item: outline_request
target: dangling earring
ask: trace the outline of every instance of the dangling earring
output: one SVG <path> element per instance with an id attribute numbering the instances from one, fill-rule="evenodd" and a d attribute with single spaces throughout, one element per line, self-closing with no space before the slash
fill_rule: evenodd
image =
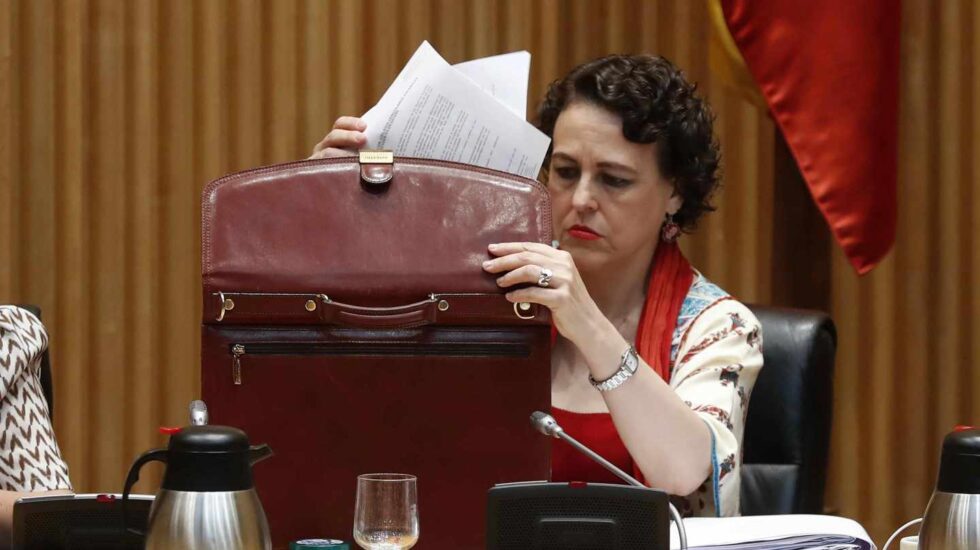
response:
<path id="1" fill-rule="evenodd" d="M 672 214 L 668 213 L 665 221 L 662 226 L 661 233 L 661 240 L 666 243 L 675 243 L 681 231 L 679 225 L 674 222 Z"/>

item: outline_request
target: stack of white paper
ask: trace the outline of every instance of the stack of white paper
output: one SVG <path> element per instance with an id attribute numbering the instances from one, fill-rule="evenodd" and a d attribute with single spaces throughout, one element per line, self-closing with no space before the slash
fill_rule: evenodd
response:
<path id="1" fill-rule="evenodd" d="M 520 52 L 474 60 L 451 67 L 427 42 L 423 42 L 377 104 L 364 115 L 369 148 L 392 149 L 396 155 L 454 161 L 500 170 L 530 178 L 537 176 L 551 140 L 525 120 L 530 53 Z"/>
<path id="2" fill-rule="evenodd" d="M 723 518 L 689 518 L 684 521 L 690 550 L 840 550 L 876 550 L 875 546 L 866 531 L 855 521 L 845 518 L 821 515 L 800 515 L 759 516 Z M 676 532 L 672 528 L 671 549 L 680 548 Z"/>

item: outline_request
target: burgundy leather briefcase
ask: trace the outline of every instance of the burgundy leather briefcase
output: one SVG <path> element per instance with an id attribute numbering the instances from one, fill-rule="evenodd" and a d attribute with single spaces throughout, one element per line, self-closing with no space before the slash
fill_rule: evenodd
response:
<path id="1" fill-rule="evenodd" d="M 202 223 L 203 315 L 202 338 L 202 391 L 212 422 L 244 428 L 253 443 L 268 443 L 276 455 L 255 467 L 256 483 L 277 549 L 300 537 L 351 538 L 357 474 L 379 471 L 417 474 L 421 536 L 417 549 L 483 548 L 486 494 L 494 483 L 549 479 L 550 440 L 531 429 L 529 413 L 550 407 L 550 319 L 547 309 L 533 304 L 511 304 L 482 267 L 489 243 L 519 241 L 551 242 L 551 210 L 546 190 L 536 181 L 460 164 L 389 156 L 382 152 L 355 157 L 297 162 L 233 174 L 210 183 L 203 192 Z"/>

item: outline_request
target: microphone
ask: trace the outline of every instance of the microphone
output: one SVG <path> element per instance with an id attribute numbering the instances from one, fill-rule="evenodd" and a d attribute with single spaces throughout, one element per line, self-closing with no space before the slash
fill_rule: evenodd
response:
<path id="1" fill-rule="evenodd" d="M 552 416 L 540 411 L 535 411 L 531 416 L 532 425 L 540 432 L 545 435 L 566 441 L 580 452 L 584 454 L 624 481 L 631 485 L 639 487 L 646 488 L 645 485 L 610 462 L 566 433 Z"/>
<path id="2" fill-rule="evenodd" d="M 565 432 L 555 419 L 549 414 L 540 411 L 536 411 L 531 414 L 530 419 L 532 426 L 544 435 L 564 440 L 580 452 L 599 464 L 624 481 L 631 485 L 642 488 L 648 488 L 642 483 L 619 468 Z M 681 550 L 687 550 L 687 542 L 686 533 L 681 516 L 672 503 L 668 500 L 670 512 L 673 521 L 677 526 Z"/>
<path id="3" fill-rule="evenodd" d="M 554 418 L 550 415 L 540 411 L 536 411 L 531 414 L 531 421 L 533 426 L 540 432 L 545 435 L 552 437 L 560 437 L 556 434 L 563 431 Z"/>

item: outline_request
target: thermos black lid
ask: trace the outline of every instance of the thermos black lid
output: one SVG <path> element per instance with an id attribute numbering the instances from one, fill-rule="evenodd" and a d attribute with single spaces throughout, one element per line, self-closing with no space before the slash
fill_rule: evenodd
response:
<path id="1" fill-rule="evenodd" d="M 207 453 L 224 453 L 247 452 L 249 448 L 248 438 L 244 431 L 233 427 L 214 425 L 202 425 L 200 426 L 187 426 L 171 436 L 168 448 L 172 452 Z"/>
<path id="2" fill-rule="evenodd" d="M 980 429 L 962 427 L 955 430 L 946 436 L 943 443 L 937 490 L 948 493 L 969 494 L 980 494 Z"/>
<path id="3" fill-rule="evenodd" d="M 164 489 L 177 491 L 216 492 L 248 490 L 253 488 L 252 464 L 272 454 L 266 445 L 250 447 L 247 435 L 243 431 L 233 427 L 214 425 L 187 426 L 171 436 L 167 451 L 167 466 L 162 485 Z"/>

